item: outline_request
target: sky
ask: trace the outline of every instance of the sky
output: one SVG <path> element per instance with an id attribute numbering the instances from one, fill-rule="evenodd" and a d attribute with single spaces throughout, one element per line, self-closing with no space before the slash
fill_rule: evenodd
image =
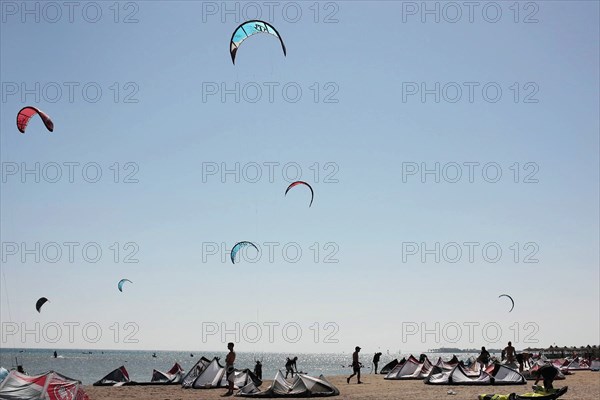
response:
<path id="1" fill-rule="evenodd" d="M 233 340 L 241 351 L 342 352 L 359 345 L 366 350 L 420 351 L 440 347 L 503 347 L 510 339 L 517 348 L 597 344 L 600 335 L 599 212 L 599 3 L 590 1 L 508 2 L 357 2 L 221 2 L 163 1 L 46 3 L 2 1 L 0 68 L 2 95 L 0 114 L 2 283 L 0 299 L 3 347 L 177 350 L 214 350 Z M 228 48 L 235 27 L 250 19 L 266 20 L 276 27 L 286 46 L 285 56 L 277 38 L 264 34 L 249 37 L 240 47 L 233 65 Z M 55 130 L 49 134 L 38 117 L 31 120 L 24 135 L 15 128 L 15 115 L 24 106 L 36 106 L 53 118 Z M 246 248 L 234 265 L 229 258 L 230 249 L 239 241 L 253 241 L 260 251 Z M 299 185 L 283 196 L 288 185 L 297 179 L 311 183 L 315 193 L 312 207 L 308 188 Z M 38 314 L 33 305 L 42 295 L 50 300 Z M 124 277 L 131 280 L 120 293 L 116 284 Z"/>

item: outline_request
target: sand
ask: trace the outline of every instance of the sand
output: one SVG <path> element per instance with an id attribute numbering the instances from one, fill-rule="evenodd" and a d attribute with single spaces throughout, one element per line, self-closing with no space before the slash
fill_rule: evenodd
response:
<path id="1" fill-rule="evenodd" d="M 385 381 L 382 375 L 366 375 L 362 377 L 365 384 L 359 385 L 355 384 L 355 380 L 349 385 L 345 382 L 345 377 L 340 376 L 328 377 L 331 382 L 337 386 L 341 393 L 336 399 L 401 400 L 436 400 L 440 399 L 457 400 L 476 400 L 478 395 L 484 393 L 492 393 L 507 394 L 513 392 L 519 394 L 529 390 L 534 381 L 528 381 L 528 385 L 506 386 L 481 386 L 477 387 L 425 385 L 422 381 Z M 178 386 L 171 386 L 155 387 L 149 386 L 109 387 L 100 387 L 86 386 L 85 389 L 91 400 L 112 400 L 123 399 L 156 400 L 184 400 L 219 399 L 226 389 L 211 389 L 207 390 L 193 389 L 182 389 Z M 600 396 L 600 372 L 581 371 L 567 377 L 565 381 L 555 381 L 555 387 L 569 386 L 569 392 L 559 400 L 598 400 Z M 447 395 L 449 389 L 456 391 L 456 395 Z M 269 382 L 265 382 L 261 388 L 266 388 Z"/>

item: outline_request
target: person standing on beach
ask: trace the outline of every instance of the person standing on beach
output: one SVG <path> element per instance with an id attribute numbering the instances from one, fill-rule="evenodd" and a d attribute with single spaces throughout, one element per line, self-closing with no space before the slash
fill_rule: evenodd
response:
<path id="1" fill-rule="evenodd" d="M 515 362 L 515 358 L 516 352 L 515 348 L 513 347 L 511 342 L 509 340 L 508 345 L 505 349 L 504 348 L 506 356 L 507 364 L 511 364 Z"/>
<path id="2" fill-rule="evenodd" d="M 221 397 L 225 397 L 233 395 L 234 384 L 235 376 L 235 371 L 234 364 L 236 357 L 236 353 L 233 351 L 234 347 L 234 343 L 228 342 L 228 348 L 229 352 L 226 357 L 226 375 L 228 383 L 228 391 Z"/>
<path id="3" fill-rule="evenodd" d="M 378 372 L 378 364 L 380 360 L 380 358 L 382 354 L 381 352 L 376 352 L 373 358 L 374 370 L 375 372 L 373 373 L 377 374 Z"/>
<path id="4" fill-rule="evenodd" d="M 362 384 L 360 377 L 361 373 L 360 372 L 361 364 L 359 361 L 359 353 L 361 349 L 359 346 L 355 346 L 355 351 L 352 356 L 352 363 L 353 373 L 349 378 L 348 376 L 347 381 L 348 385 L 350 383 L 350 379 L 356 375 L 358 380 L 357 384 Z"/>
<path id="5" fill-rule="evenodd" d="M 480 355 L 478 356 L 477 360 L 480 364 L 481 365 L 481 369 L 483 369 L 487 367 L 490 361 L 490 353 L 486 350 L 485 346 L 482 346 Z"/>
<path id="6" fill-rule="evenodd" d="M 289 373 L 291 372 L 291 376 L 293 379 L 294 373 L 294 369 L 297 374 L 297 367 L 296 362 L 297 364 L 298 357 L 294 357 L 293 359 L 287 358 L 286 365 L 285 363 L 286 370 L 286 374 L 285 378 L 287 379 Z"/>
<path id="7" fill-rule="evenodd" d="M 262 380 L 262 364 L 260 360 L 256 360 L 256 363 L 254 369 L 254 373 L 257 377 L 258 379 Z"/>

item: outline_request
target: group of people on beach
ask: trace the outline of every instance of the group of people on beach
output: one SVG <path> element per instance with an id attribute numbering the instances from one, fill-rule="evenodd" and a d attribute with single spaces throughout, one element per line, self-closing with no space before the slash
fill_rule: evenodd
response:
<path id="1" fill-rule="evenodd" d="M 523 372 L 525 366 L 531 367 L 530 360 L 533 354 L 525 352 L 517 353 L 511 342 L 509 341 L 507 346 L 502 350 L 501 355 L 501 361 L 506 361 L 506 364 L 514 364 L 518 363 L 519 367 L 519 372 Z M 492 361 L 490 353 L 486 349 L 485 347 L 482 347 L 479 355 L 476 361 L 480 364 L 482 369 L 486 368 L 490 363 Z"/>
<path id="2" fill-rule="evenodd" d="M 291 376 L 293 379 L 294 373 L 298 374 L 297 363 L 298 357 L 289 358 L 288 356 L 285 363 L 286 373 L 285 377 L 286 379 L 291 372 Z M 254 373 L 258 379 L 262 380 L 262 360 L 255 360 Z"/>
<path id="3" fill-rule="evenodd" d="M 507 346 L 501 351 L 501 361 L 506 361 L 506 364 L 513 364 L 518 363 L 519 367 L 519 372 L 523 373 L 525 365 L 526 366 L 531 369 L 531 365 L 530 361 L 533 356 L 533 354 L 525 352 L 517 353 L 511 342 L 509 341 Z M 549 364 L 545 364 L 536 370 L 534 374 L 536 378 L 534 385 L 537 385 L 540 379 L 543 380 L 544 388 L 549 389 L 553 389 L 553 383 L 559 372 L 557 368 Z M 482 369 L 485 369 L 491 363 L 491 356 L 485 347 L 481 347 L 481 352 L 476 361 L 480 363 Z"/>
<path id="4" fill-rule="evenodd" d="M 510 340 L 507 346 L 502 350 L 501 357 L 501 361 L 506 361 L 506 364 L 513 364 L 518 363 L 519 367 L 519 372 L 523 372 L 525 366 L 531 368 L 530 360 L 533 355 L 527 352 L 517 353 Z M 548 389 L 553 388 L 552 383 L 558 374 L 558 370 L 554 366 L 546 364 L 535 371 L 536 380 L 535 385 L 542 379 L 544 383 L 544 387 Z M 359 359 L 360 347 L 356 345 L 352 358 L 352 362 L 353 374 L 346 378 L 348 385 L 353 377 L 357 375 L 357 383 L 362 385 L 361 376 L 361 369 L 363 366 Z M 476 361 L 480 363 L 482 369 L 486 369 L 492 360 L 490 354 L 483 345 L 481 352 Z M 375 374 L 378 372 L 378 366 L 382 353 L 377 351 L 374 356 L 372 362 L 373 362 Z M 424 362 L 424 355 L 421 355 L 419 362 Z"/>
<path id="5" fill-rule="evenodd" d="M 524 365 L 531 366 L 529 361 L 533 354 L 523 352 L 518 354 L 510 341 L 502 352 L 501 357 L 503 362 L 505 359 L 507 364 L 513 364 L 518 361 L 520 372 L 523 372 Z M 235 369 L 234 364 L 236 358 L 236 354 L 233 350 L 235 344 L 230 342 L 228 345 L 229 352 L 226 357 L 226 375 L 228 383 L 228 391 L 222 397 L 232 396 L 234 393 Z M 550 365 L 544 365 L 536 371 L 536 378 L 535 386 L 542 378 L 545 389 L 550 389 L 554 380 L 558 374 L 558 370 L 554 367 Z M 360 362 L 359 355 L 362 347 L 356 346 L 352 356 L 352 361 L 351 366 L 353 370 L 352 374 L 346 379 L 348 384 L 353 377 L 357 376 L 357 384 L 362 384 L 361 377 L 361 369 L 364 365 Z M 288 358 L 285 365 L 286 371 L 285 379 L 291 372 L 291 377 L 298 373 L 297 366 L 298 357 Z M 479 356 L 476 361 L 480 363 L 482 369 L 486 368 L 492 360 L 490 354 L 483 345 Z M 377 351 L 374 356 L 372 361 L 376 375 L 378 371 L 378 366 L 382 353 Z M 262 380 L 262 362 L 256 359 L 256 364 L 254 370 L 255 375 Z"/>
<path id="6" fill-rule="evenodd" d="M 353 372 L 351 376 L 347 378 L 347 382 L 349 385 L 351 378 L 357 375 L 357 383 L 362 385 L 362 381 L 360 380 L 361 374 L 361 370 L 364 366 L 359 360 L 359 354 L 362 347 L 356 346 L 354 352 L 352 356 L 352 364 L 350 365 L 353 369 Z M 373 365 L 374 369 L 374 373 L 377 374 L 378 372 L 378 367 L 382 354 L 381 352 L 376 352 L 372 360 Z"/>

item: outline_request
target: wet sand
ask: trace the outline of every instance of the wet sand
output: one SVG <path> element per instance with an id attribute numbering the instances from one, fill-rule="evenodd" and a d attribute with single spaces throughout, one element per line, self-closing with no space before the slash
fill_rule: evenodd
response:
<path id="1" fill-rule="evenodd" d="M 341 391 L 337 399 L 397 400 L 436 400 L 441 399 L 464 400 L 477 400 L 478 395 L 484 393 L 493 393 L 506 394 L 514 392 L 520 394 L 530 391 L 533 381 L 528 381 L 527 385 L 505 386 L 480 386 L 476 387 L 427 385 L 420 381 L 385 381 L 382 375 L 364 375 L 363 380 L 364 384 L 357 386 L 355 378 L 349 386 L 346 382 L 345 377 L 340 376 L 326 377 Z M 124 399 L 143 400 L 185 400 L 220 399 L 227 389 L 183 389 L 179 386 L 158 386 L 100 387 L 86 386 L 85 389 L 91 400 L 120 400 Z M 565 381 L 555 381 L 555 387 L 569 386 L 568 393 L 559 400 L 598 400 L 600 396 L 600 372 L 580 371 L 567 377 Z M 457 394 L 453 396 L 447 394 L 448 390 L 453 390 Z M 266 380 L 261 388 L 265 388 L 271 383 Z"/>

